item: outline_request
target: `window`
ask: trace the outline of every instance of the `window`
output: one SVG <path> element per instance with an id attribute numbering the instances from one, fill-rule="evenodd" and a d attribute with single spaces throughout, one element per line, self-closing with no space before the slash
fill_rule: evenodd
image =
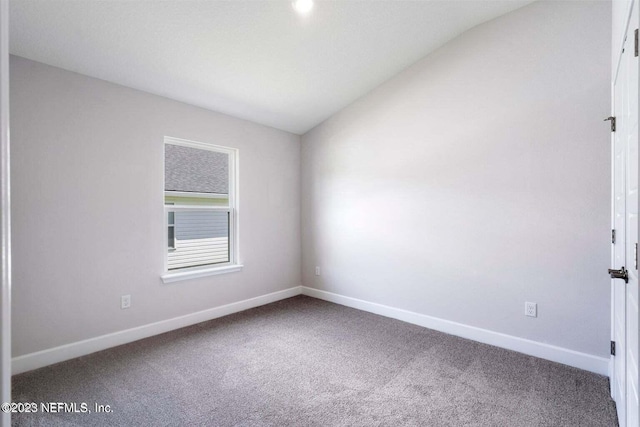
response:
<path id="1" fill-rule="evenodd" d="M 165 251 L 165 273 L 162 277 L 165 282 L 241 270 L 241 266 L 237 263 L 237 221 L 235 185 L 237 150 L 208 144 L 165 137 L 165 176 L 164 194 L 166 234 Z"/>

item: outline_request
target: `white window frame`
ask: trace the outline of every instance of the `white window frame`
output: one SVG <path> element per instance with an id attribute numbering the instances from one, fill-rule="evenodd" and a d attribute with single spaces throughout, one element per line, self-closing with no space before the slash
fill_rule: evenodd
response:
<path id="1" fill-rule="evenodd" d="M 169 243 L 170 240 L 167 235 L 167 248 L 169 252 L 174 251 L 175 251 L 175 213 L 173 219 L 173 223 L 169 223 L 168 218 L 168 212 L 167 214 L 167 228 L 172 227 L 173 227 L 173 246 L 170 246 Z M 174 205 L 174 203 L 169 203 L 169 205 Z"/>
<path id="2" fill-rule="evenodd" d="M 228 207 L 218 206 L 183 205 L 167 205 L 164 198 L 168 195 L 185 195 L 190 193 L 170 192 L 165 190 L 165 179 L 164 156 L 163 157 L 163 178 L 162 182 L 163 206 L 163 238 L 164 270 L 161 278 L 164 283 L 168 283 L 190 279 L 241 271 L 243 266 L 239 261 L 239 250 L 238 203 L 238 149 L 206 143 L 165 136 L 163 148 L 167 145 L 175 145 L 224 153 L 228 155 L 229 163 L 229 183 L 228 196 L 229 202 Z M 167 224 L 168 212 L 189 211 L 193 210 L 223 211 L 229 213 L 229 262 L 173 270 L 168 270 L 168 241 Z"/>

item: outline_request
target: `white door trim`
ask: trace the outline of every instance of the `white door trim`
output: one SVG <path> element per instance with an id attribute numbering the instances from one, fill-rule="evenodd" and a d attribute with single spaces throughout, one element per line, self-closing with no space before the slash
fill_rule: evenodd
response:
<path id="1" fill-rule="evenodd" d="M 9 29 L 9 0 L 0 0 L 0 254 L 0 283 L 1 287 L 0 298 L 0 315 L 1 321 L 0 332 L 0 402 L 11 402 L 11 279 L 11 250 L 10 227 L 10 175 L 9 140 L 10 136 L 9 127 Z M 11 423 L 10 413 L 0 412 L 0 426 L 9 427 Z"/>

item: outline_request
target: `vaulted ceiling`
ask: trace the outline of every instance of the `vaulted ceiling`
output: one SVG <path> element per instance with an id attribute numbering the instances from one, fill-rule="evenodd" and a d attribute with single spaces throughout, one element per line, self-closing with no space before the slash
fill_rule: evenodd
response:
<path id="1" fill-rule="evenodd" d="M 470 28 L 525 5 L 532 1 L 454 0 L 440 1 L 358 0 L 317 1 L 309 14 L 302 16 L 296 13 L 288 0 L 262 1 L 236 0 L 230 1 L 177 0 L 159 1 L 137 0 L 11 0 L 10 17 L 10 44 L 12 53 L 23 57 L 299 134 L 307 131 L 405 68 Z"/>

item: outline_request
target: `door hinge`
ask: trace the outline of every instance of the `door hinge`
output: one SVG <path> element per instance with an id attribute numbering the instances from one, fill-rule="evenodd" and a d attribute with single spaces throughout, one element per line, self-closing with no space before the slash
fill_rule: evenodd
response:
<path id="1" fill-rule="evenodd" d="M 611 243 L 614 244 L 615 244 L 616 240 L 616 233 L 615 229 L 612 229 L 611 232 Z"/>
<path id="2" fill-rule="evenodd" d="M 634 56 L 637 57 L 639 56 L 639 30 L 637 29 L 635 29 L 634 34 Z"/>
<path id="3" fill-rule="evenodd" d="M 638 270 L 638 243 L 637 243 L 633 246 L 635 247 L 634 260 L 635 264 L 634 265 L 635 269 Z"/>
<path id="4" fill-rule="evenodd" d="M 616 130 L 616 118 L 613 116 L 611 116 L 603 120 L 606 121 L 611 121 L 611 132 L 615 132 Z"/>
<path id="5" fill-rule="evenodd" d="M 610 352 L 612 356 L 615 356 L 616 352 L 616 345 L 615 341 L 611 341 L 610 346 Z"/>

